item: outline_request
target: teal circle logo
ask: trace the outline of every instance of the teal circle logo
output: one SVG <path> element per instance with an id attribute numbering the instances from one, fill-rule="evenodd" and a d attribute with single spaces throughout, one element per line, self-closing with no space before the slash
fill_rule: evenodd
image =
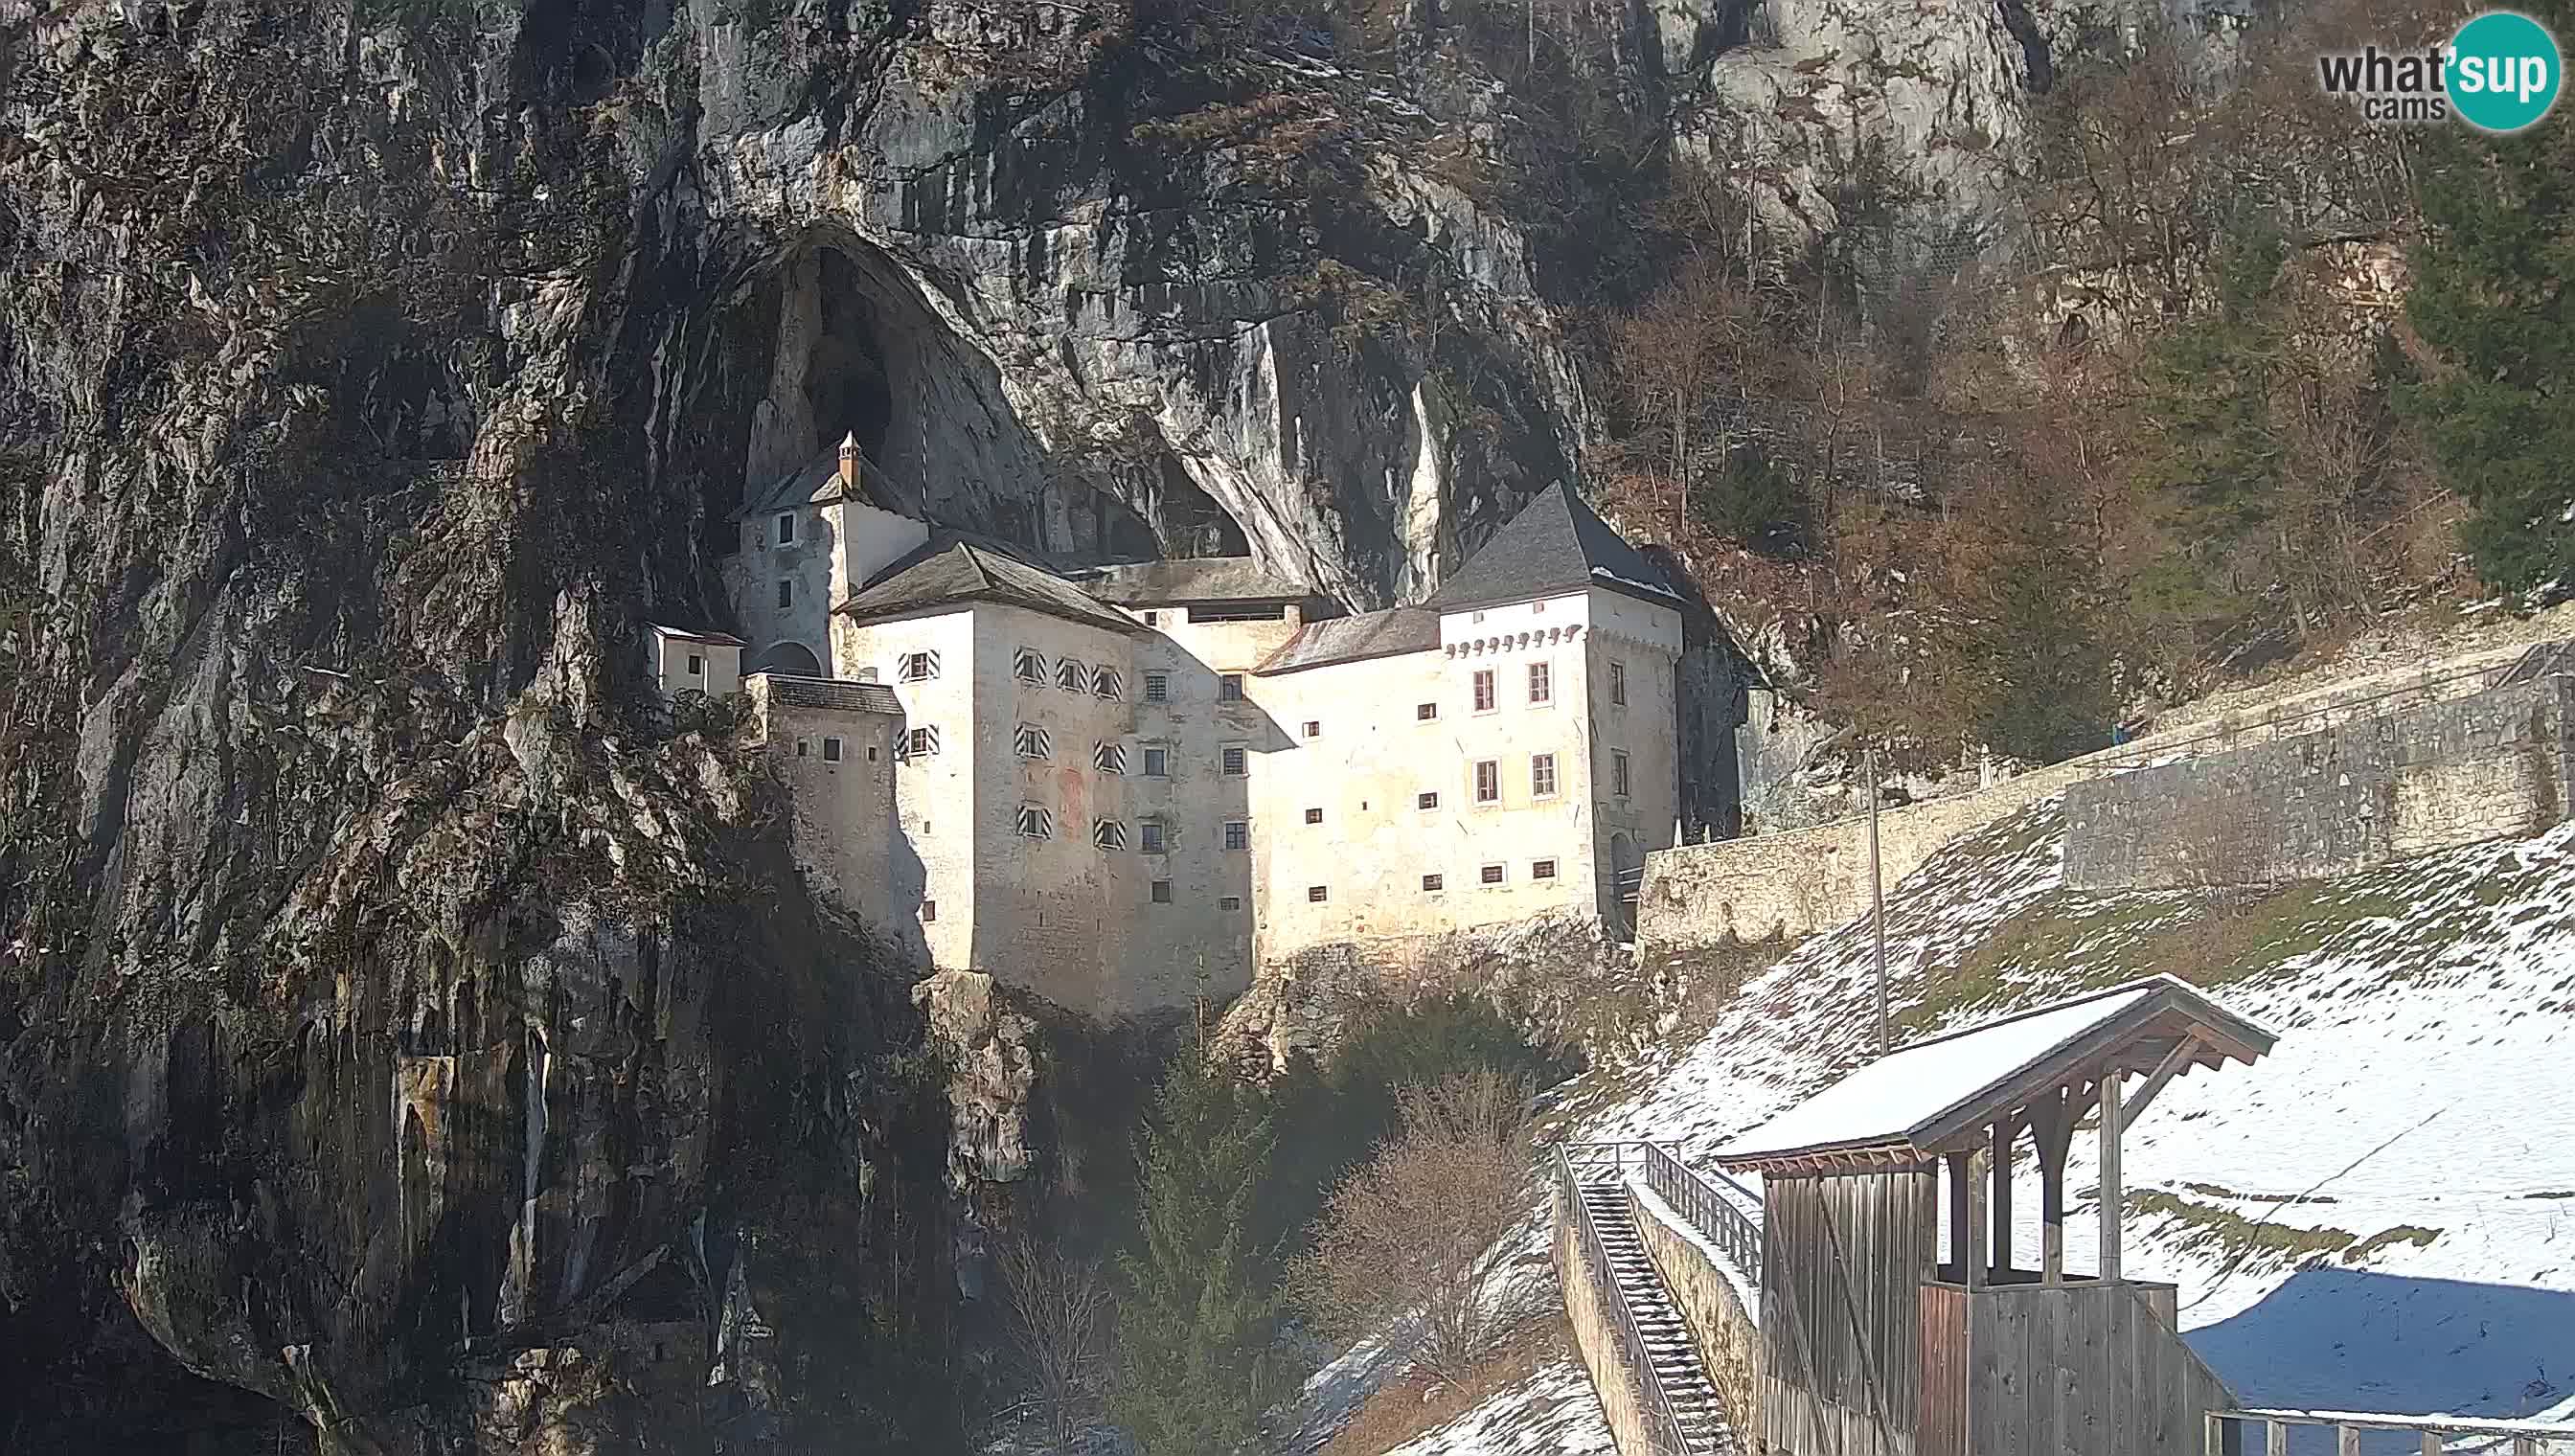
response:
<path id="1" fill-rule="evenodd" d="M 2562 58 L 2555 40 L 2548 30 L 2525 15 L 2496 10 L 2475 16 L 2458 31 L 2444 54 L 2443 81 L 2451 106 L 2467 124 L 2493 134 L 2514 132 L 2530 126 L 2549 112 L 2562 86 Z"/>

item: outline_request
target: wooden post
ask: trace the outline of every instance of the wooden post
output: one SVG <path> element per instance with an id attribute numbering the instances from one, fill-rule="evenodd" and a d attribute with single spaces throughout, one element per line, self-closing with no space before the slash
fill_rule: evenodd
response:
<path id="1" fill-rule="evenodd" d="M 2289 1456 L 2289 1428 L 2285 1422 L 2277 1420 L 2266 1420 L 2265 1425 L 2265 1456 Z"/>
<path id="2" fill-rule="evenodd" d="M 2224 1437 L 2225 1423 L 2219 1415 L 2212 1411 L 2204 1415 L 2204 1435 L 2203 1450 L 2204 1456 L 2224 1456 Z"/>
<path id="3" fill-rule="evenodd" d="M 2121 1276 L 2121 1232 L 2123 1219 L 2120 1150 L 2122 1128 L 2121 1096 L 2123 1073 L 2114 1067 L 2104 1071 L 2100 1083 L 2100 1280 L 2117 1281 Z"/>
<path id="4" fill-rule="evenodd" d="M 2038 1097 L 2030 1109 L 2033 1133 L 2040 1167 L 2042 1218 L 2042 1283 L 2051 1286 L 2063 1283 L 2064 1166 L 2071 1133 L 2069 1093 L 2063 1088 Z"/>
<path id="5" fill-rule="evenodd" d="M 2443 1436 L 2436 1432 L 2426 1432 L 2422 1434 L 2420 1446 L 2422 1456 L 2443 1456 L 2444 1444 Z"/>
<path id="6" fill-rule="evenodd" d="M 1990 1282 L 1988 1276 L 1989 1262 L 1985 1245 L 1984 1203 L 1985 1199 L 1983 1168 L 1985 1154 L 1979 1150 L 1961 1155 L 1968 1209 L 1964 1225 L 1967 1278 L 1965 1282 L 1970 1289 L 1983 1288 Z"/>
<path id="7" fill-rule="evenodd" d="M 2336 1427 L 2337 1439 L 2337 1456 L 2361 1456 L 2361 1431 L 2355 1427 L 2344 1425 Z"/>
<path id="8" fill-rule="evenodd" d="M 2009 1269 L 2012 1264 L 2012 1187 L 2011 1180 L 2012 1144 L 2016 1129 L 2015 1120 L 2008 1116 L 1992 1124 L 1990 1158 L 1991 1192 L 1991 1265 L 1997 1269 Z"/>

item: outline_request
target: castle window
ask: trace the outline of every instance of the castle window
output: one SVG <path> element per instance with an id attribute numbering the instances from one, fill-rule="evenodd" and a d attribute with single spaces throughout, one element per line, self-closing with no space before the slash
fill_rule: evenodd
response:
<path id="1" fill-rule="evenodd" d="M 775 519 L 777 545 L 784 546 L 795 544 L 797 537 L 797 519 L 793 512 L 779 514 Z"/>
<path id="2" fill-rule="evenodd" d="M 1437 717 L 1437 706 L 1435 702 L 1429 702 L 1416 705 L 1416 721 L 1434 721 Z"/>
<path id="3" fill-rule="evenodd" d="M 809 739 L 800 736 L 796 741 L 795 747 L 796 755 L 800 758 L 810 756 L 811 748 L 811 743 Z"/>
<path id="4" fill-rule="evenodd" d="M 1169 748 L 1164 746 L 1145 746 L 1142 751 L 1142 772 L 1146 777 L 1169 778 Z"/>
<path id="5" fill-rule="evenodd" d="M 1416 808 L 1423 810 L 1435 809 L 1438 805 L 1439 797 L 1436 791 L 1423 791 L 1416 794 Z"/>
<path id="6" fill-rule="evenodd" d="M 1243 674 L 1226 674 L 1220 676 L 1220 701 L 1230 703 L 1244 702 L 1245 698 L 1245 683 Z"/>
<path id="7" fill-rule="evenodd" d="M 1096 746 L 1094 761 L 1096 768 L 1107 773 L 1124 775 L 1127 771 L 1128 761 L 1123 745 L 1115 742 L 1102 742 Z"/>
<path id="8" fill-rule="evenodd" d="M 1123 676 L 1114 669 L 1103 667 L 1096 670 L 1093 687 L 1097 697 L 1111 701 L 1122 701 L 1124 695 Z"/>
<path id="9" fill-rule="evenodd" d="M 1544 615 L 1547 604 L 1543 601 L 1539 601 L 1531 604 L 1531 612 L 1533 616 L 1538 615 Z"/>
<path id="10" fill-rule="evenodd" d="M 1052 739 L 1048 729 L 1030 725 L 1021 725 L 1015 732 L 1015 750 L 1021 757 L 1035 759 L 1049 758 L 1052 754 Z"/>
<path id="11" fill-rule="evenodd" d="M 1016 650 L 1014 661 L 1014 672 L 1017 679 L 1024 683 L 1041 686 L 1047 681 L 1047 666 L 1045 658 L 1036 650 L 1024 647 Z"/>
<path id="12" fill-rule="evenodd" d="M 940 662 L 938 652 L 926 651 L 904 654 L 898 662 L 898 680 L 906 683 L 936 680 L 940 675 Z"/>
<path id="13" fill-rule="evenodd" d="M 687 674 L 691 677 L 704 677 L 705 661 L 702 656 L 693 654 L 687 657 Z"/>
<path id="14" fill-rule="evenodd" d="M 1325 902 L 1327 898 L 1327 886 L 1317 884 L 1308 886 L 1307 891 L 1307 901 L 1316 903 Z"/>
<path id="15" fill-rule="evenodd" d="M 1245 820 L 1226 821 L 1224 829 L 1224 847 L 1230 851 L 1247 851 L 1249 846 L 1249 823 Z"/>
<path id="16" fill-rule="evenodd" d="M 1505 865 L 1498 863 L 1489 863 L 1481 866 L 1479 872 L 1479 882 L 1484 885 L 1499 885 L 1505 883 Z"/>
<path id="17" fill-rule="evenodd" d="M 1479 670 L 1472 675 L 1472 696 L 1473 710 L 1478 713 L 1493 712 L 1496 706 L 1495 674 L 1490 670 Z"/>
<path id="18" fill-rule="evenodd" d="M 1304 812 L 1304 823 L 1311 825 L 1317 825 L 1323 822 L 1323 810 L 1319 807 L 1309 807 Z"/>
<path id="19" fill-rule="evenodd" d="M 1244 902 L 1242 896 L 1229 895 L 1220 897 L 1220 906 L 1222 910 L 1230 912 L 1238 912 L 1242 910 Z"/>
<path id="20" fill-rule="evenodd" d="M 839 762 L 843 760 L 844 752 L 844 740 L 838 736 L 826 736 L 822 739 L 823 759 L 827 762 Z"/>
<path id="21" fill-rule="evenodd" d="M 1096 847 L 1108 850 L 1125 849 L 1128 843 L 1127 827 L 1116 819 L 1102 819 L 1095 822 L 1093 840 Z"/>
<path id="22" fill-rule="evenodd" d="M 1168 879 L 1158 879 L 1151 883 L 1151 900 L 1155 903 L 1170 904 L 1174 899 L 1174 882 Z"/>
<path id="23" fill-rule="evenodd" d="M 1628 753 L 1623 750 L 1612 750 L 1612 772 L 1613 790 L 1616 796 L 1623 798 L 1630 796 L 1630 763 Z"/>
<path id="24" fill-rule="evenodd" d="M 1531 792 L 1533 797 L 1543 798 L 1553 796 L 1557 790 L 1557 777 L 1555 757 L 1552 753 L 1533 754 L 1530 760 Z"/>
<path id="25" fill-rule="evenodd" d="M 1474 765 L 1474 794 L 1476 803 L 1498 803 L 1500 799 L 1498 765 L 1497 760 L 1479 760 Z"/>
<path id="26" fill-rule="evenodd" d="M 1302 736 L 1309 738 L 1317 738 L 1320 733 L 1320 725 L 1318 721 L 1305 721 L 1302 725 Z"/>
<path id="27" fill-rule="evenodd" d="M 933 899 L 926 899 L 921 903 L 919 917 L 924 922 L 934 922 L 937 918 L 937 901 Z"/>
<path id="28" fill-rule="evenodd" d="M 1608 666 L 1610 703 L 1615 706 L 1623 706 L 1627 703 L 1626 690 L 1626 671 L 1623 662 L 1613 661 Z"/>
<path id="29" fill-rule="evenodd" d="M 1557 861 L 1552 858 L 1532 861 L 1530 872 L 1533 880 L 1546 880 L 1556 878 Z"/>
<path id="30" fill-rule="evenodd" d="M 1150 610 L 1143 613 L 1143 620 L 1147 626 L 1158 626 L 1160 613 Z"/>
<path id="31" fill-rule="evenodd" d="M 1065 692 L 1088 693 L 1090 680 L 1088 667 L 1076 660 L 1066 659 L 1059 662 L 1057 670 L 1057 685 Z"/>
<path id="32" fill-rule="evenodd" d="M 1142 852 L 1156 854 L 1167 852 L 1168 837 L 1166 825 L 1160 819 L 1146 819 L 1139 825 L 1139 846 Z"/>
<path id="33" fill-rule="evenodd" d="M 898 756 L 905 759 L 921 758 L 937 754 L 940 749 L 940 735 L 937 727 L 918 727 L 907 731 L 901 741 Z"/>
<path id="34" fill-rule="evenodd" d="M 1169 674 L 1165 672 L 1148 672 L 1145 676 L 1145 700 L 1150 703 L 1162 703 L 1168 701 L 1169 693 Z"/>
<path id="35" fill-rule="evenodd" d="M 879 761 L 880 749 L 876 744 L 870 744 L 867 750 L 867 760 L 871 762 Z"/>
<path id="36" fill-rule="evenodd" d="M 1022 805 L 1016 814 L 1016 831 L 1023 836 L 1039 839 L 1052 838 L 1052 816 L 1049 810 L 1040 805 Z"/>
<path id="37" fill-rule="evenodd" d="M 1527 701 L 1532 706 L 1542 706 L 1551 703 L 1551 669 L 1548 663 L 1532 663 L 1527 666 Z"/>
<path id="38" fill-rule="evenodd" d="M 1237 745 L 1223 747 L 1221 751 L 1221 767 L 1225 776 L 1245 776 L 1248 772 L 1248 748 Z"/>
<path id="39" fill-rule="evenodd" d="M 776 584 L 776 606 L 781 609 L 790 609 L 794 604 L 794 584 L 792 580 L 780 579 Z"/>
<path id="40" fill-rule="evenodd" d="M 1444 885 L 1444 875 L 1437 873 L 1431 873 L 1420 876 L 1420 887 L 1423 892 L 1428 893 L 1440 892 Z"/>

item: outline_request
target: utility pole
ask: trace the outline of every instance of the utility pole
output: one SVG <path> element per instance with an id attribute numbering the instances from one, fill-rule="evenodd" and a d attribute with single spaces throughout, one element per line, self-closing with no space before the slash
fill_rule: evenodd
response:
<path id="1" fill-rule="evenodd" d="M 1864 747 L 1863 763 L 1868 782 L 1868 853 L 1872 900 L 1872 925 L 1874 940 L 1874 979 L 1878 1055 L 1885 1056 L 1890 1050 L 1887 1000 L 1884 913 L 1878 831 L 1879 785 L 1875 748 L 1872 743 Z"/>

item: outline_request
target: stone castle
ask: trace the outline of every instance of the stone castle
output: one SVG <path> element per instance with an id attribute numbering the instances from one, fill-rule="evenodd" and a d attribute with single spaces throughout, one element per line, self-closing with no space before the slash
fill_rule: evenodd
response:
<path id="1" fill-rule="evenodd" d="M 942 968 L 987 969 L 1077 1010 L 1112 1016 L 1240 992 L 1256 968 L 1324 944 L 1395 945 L 1553 916 L 1616 923 L 1621 875 L 1673 840 L 1679 807 L 1675 693 L 1683 604 L 1661 575 L 1561 485 L 1540 494 L 1423 605 L 1352 616 L 1242 558 L 1182 559 L 1060 573 L 997 541 L 936 529 L 890 506 L 853 439 L 839 453 L 752 495 L 723 572 L 741 636 L 665 621 L 650 627 L 651 670 L 665 692 L 747 693 L 762 741 L 790 786 L 797 857 L 823 893 Z"/>

